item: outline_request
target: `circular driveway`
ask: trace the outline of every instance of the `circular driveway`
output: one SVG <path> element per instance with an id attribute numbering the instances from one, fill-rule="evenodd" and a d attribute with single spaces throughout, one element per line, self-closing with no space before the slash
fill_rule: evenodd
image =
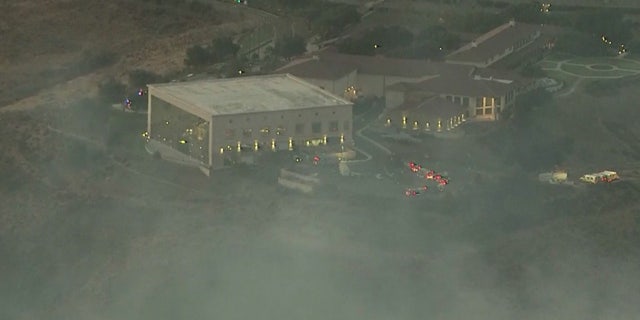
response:
<path id="1" fill-rule="evenodd" d="M 543 70 L 554 71 L 558 71 L 563 73 L 581 78 L 596 78 L 594 79 L 619 78 L 640 74 L 640 62 L 635 60 L 624 58 L 610 58 L 605 57 L 601 58 L 575 58 L 559 61 L 544 60 L 541 64 Z"/>

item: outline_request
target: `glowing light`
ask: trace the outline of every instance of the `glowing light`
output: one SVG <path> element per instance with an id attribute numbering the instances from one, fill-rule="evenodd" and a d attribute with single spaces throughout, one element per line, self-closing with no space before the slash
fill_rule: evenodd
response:
<path id="1" fill-rule="evenodd" d="M 386 123 L 385 125 L 388 126 L 392 125 L 391 124 L 391 119 L 389 118 L 387 118 Z"/>
<path id="2" fill-rule="evenodd" d="M 327 135 L 324 135 L 323 138 L 323 144 L 325 144 L 326 146 L 327 142 Z"/>
<path id="3" fill-rule="evenodd" d="M 182 144 L 186 144 L 188 142 L 186 140 L 182 139 L 178 141 L 180 142 L 178 143 Z"/>
<path id="4" fill-rule="evenodd" d="M 419 128 L 418 125 L 418 121 L 414 121 L 413 126 L 413 130 L 417 130 Z"/>
<path id="5" fill-rule="evenodd" d="M 237 152 L 241 152 L 241 143 L 239 140 L 237 143 Z"/>
<path id="6" fill-rule="evenodd" d="M 259 145 L 258 140 L 254 140 L 254 151 L 257 151 L 259 149 Z"/>
<path id="7" fill-rule="evenodd" d="M 224 148 L 220 148 L 220 154 L 224 154 Z"/>
<path id="8" fill-rule="evenodd" d="M 271 148 L 274 152 L 276 149 L 276 144 L 275 139 L 272 139 L 271 142 Z"/>
<path id="9" fill-rule="evenodd" d="M 437 126 L 437 130 L 440 131 L 442 130 L 442 124 L 441 120 L 438 120 Z"/>
<path id="10" fill-rule="evenodd" d="M 425 124 L 425 130 L 428 131 L 430 130 L 430 124 L 431 123 L 427 122 Z"/>
<path id="11" fill-rule="evenodd" d="M 402 118 L 402 128 L 406 128 L 407 122 L 407 118 L 408 117 L 404 116 Z"/>
<path id="12" fill-rule="evenodd" d="M 340 137 L 340 143 L 343 144 L 344 142 L 344 134 L 341 134 Z"/>

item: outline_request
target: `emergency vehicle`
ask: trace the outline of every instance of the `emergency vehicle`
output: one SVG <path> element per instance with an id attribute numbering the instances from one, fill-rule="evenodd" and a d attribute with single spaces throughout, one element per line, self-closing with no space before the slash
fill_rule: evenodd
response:
<path id="1" fill-rule="evenodd" d="M 595 184 L 603 182 L 609 183 L 620 179 L 617 173 L 613 171 L 603 171 L 598 173 L 586 174 L 581 177 L 580 178 L 581 181 L 589 183 Z"/>

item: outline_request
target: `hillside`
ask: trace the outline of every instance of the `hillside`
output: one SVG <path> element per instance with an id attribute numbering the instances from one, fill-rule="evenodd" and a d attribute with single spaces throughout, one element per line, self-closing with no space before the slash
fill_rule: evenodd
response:
<path id="1" fill-rule="evenodd" d="M 163 74 L 182 70 L 185 49 L 190 45 L 208 43 L 216 36 L 234 34 L 264 21 L 264 17 L 238 7 L 216 2 L 211 6 L 193 5 L 183 1 L 144 1 L 134 0 L 96 1 L 69 0 L 61 1 L 37 0 L 0 2 L 0 35 L 4 42 L 0 49 L 0 107 L 15 104 L 26 107 L 48 102 L 65 104 L 65 97 L 90 92 L 106 74 L 122 78 L 129 70 L 140 68 Z M 19 101 L 39 93 L 40 95 L 24 101 Z M 54 85 L 60 85 L 54 90 L 45 90 Z"/>

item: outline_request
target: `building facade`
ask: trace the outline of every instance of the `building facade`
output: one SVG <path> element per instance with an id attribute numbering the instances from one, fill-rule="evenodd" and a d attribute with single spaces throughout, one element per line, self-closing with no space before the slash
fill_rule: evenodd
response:
<path id="1" fill-rule="evenodd" d="M 342 151 L 353 147 L 352 126 L 352 103 L 318 88 L 317 86 L 290 75 L 275 75 L 208 80 L 177 83 L 149 85 L 148 108 L 147 149 L 168 160 L 199 167 L 205 174 L 210 174 L 210 170 L 224 167 L 247 158 L 253 158 L 256 153 L 319 147 Z"/>

